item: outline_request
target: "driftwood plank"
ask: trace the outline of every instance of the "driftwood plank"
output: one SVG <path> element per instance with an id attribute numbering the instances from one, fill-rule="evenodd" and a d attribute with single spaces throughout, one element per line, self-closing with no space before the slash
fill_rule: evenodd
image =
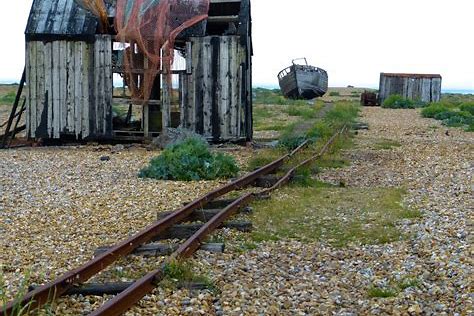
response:
<path id="1" fill-rule="evenodd" d="M 83 100 L 82 93 L 83 95 L 82 88 L 82 62 L 83 50 L 85 43 L 83 42 L 76 42 L 76 48 L 74 54 L 74 62 L 75 66 L 74 79 L 74 130 L 76 138 L 78 140 L 82 130 L 82 116 Z"/>
<path id="2" fill-rule="evenodd" d="M 90 80 L 90 67 L 92 62 L 91 49 L 91 44 L 84 44 L 82 54 L 82 67 L 81 71 L 82 85 L 82 120 L 81 127 L 82 138 L 84 139 L 88 137 L 90 133 L 90 121 L 89 117 L 90 101 L 90 91 L 91 87 Z"/>
<path id="3" fill-rule="evenodd" d="M 112 40 L 110 35 L 103 35 L 104 47 L 104 59 L 104 76 L 105 80 L 104 95 L 104 118 L 105 122 L 104 125 L 105 129 L 104 131 L 107 136 L 111 136 L 113 127 L 112 126 L 112 108 L 113 88 L 112 65 Z"/>
<path id="4" fill-rule="evenodd" d="M 216 83 L 212 75 L 212 68 L 214 61 L 214 59 L 218 57 L 213 55 L 213 51 L 210 40 L 209 38 L 204 38 L 202 44 L 202 62 L 200 63 L 202 67 L 202 82 L 203 98 L 202 102 L 203 120 L 203 127 L 204 133 L 202 134 L 206 137 L 212 137 L 212 93 L 213 87 Z"/>
<path id="5" fill-rule="evenodd" d="M 229 89 L 230 87 L 229 96 L 229 108 L 230 115 L 229 124 L 229 131 L 232 138 L 236 138 L 239 136 L 237 127 L 238 123 L 238 116 L 239 98 L 240 92 L 238 88 L 239 86 L 238 84 L 239 80 L 238 75 L 240 62 L 239 59 L 239 52 L 237 38 L 235 37 L 229 37 L 230 44 L 229 45 Z"/>
<path id="6" fill-rule="evenodd" d="M 25 67 L 26 89 L 25 94 L 26 92 L 26 103 L 25 118 L 25 122 L 27 133 L 27 137 L 29 136 L 30 126 L 30 118 L 31 96 L 31 91 L 30 87 L 31 81 L 31 68 L 30 55 L 29 57 L 30 51 L 30 44 L 29 46 L 27 42 L 26 46 Z"/>
<path id="7" fill-rule="evenodd" d="M 53 115 L 52 120 L 53 138 L 60 138 L 61 114 L 61 97 L 60 88 L 61 90 L 60 81 L 60 74 L 61 70 L 59 61 L 61 57 L 60 54 L 60 45 L 58 41 L 54 41 L 52 44 L 52 48 L 53 60 L 55 61 L 52 66 L 52 82 L 53 80 L 52 93 Z"/>
<path id="8" fill-rule="evenodd" d="M 100 104 L 101 100 L 100 89 L 101 74 L 100 67 L 100 42 L 96 40 L 94 44 L 94 88 L 93 92 L 94 102 L 94 106 L 93 111 L 95 120 L 94 122 L 94 126 L 93 130 L 95 131 L 96 135 L 100 135 L 101 129 L 100 125 L 101 121 L 100 116 Z"/>
<path id="9" fill-rule="evenodd" d="M 53 92 L 52 89 L 52 44 L 53 43 L 49 42 L 45 44 L 44 56 L 45 62 L 45 88 L 46 98 L 45 103 L 47 107 L 47 131 L 48 137 L 52 137 L 53 124 L 52 120 L 53 116 L 52 97 Z"/>
<path id="10" fill-rule="evenodd" d="M 37 123 L 36 119 L 37 105 L 38 100 L 37 97 L 37 80 L 38 80 L 37 76 L 38 72 L 37 70 L 36 55 L 37 47 L 36 42 L 30 42 L 28 44 L 30 48 L 29 56 L 31 72 L 30 73 L 30 82 L 29 86 L 30 92 L 30 118 L 29 133 L 32 138 L 36 138 L 36 129 Z"/>
<path id="11" fill-rule="evenodd" d="M 37 60 L 37 92 L 36 90 L 37 96 L 36 119 L 36 134 L 41 134 L 36 136 L 43 137 L 45 136 L 40 129 L 41 129 L 41 126 L 45 101 L 45 77 L 44 58 L 44 54 L 45 46 L 43 42 L 36 42 L 37 48 L 36 54 Z"/>
<path id="12" fill-rule="evenodd" d="M 59 130 L 62 132 L 66 130 L 67 124 L 67 56 L 68 58 L 67 41 L 60 41 L 59 44 L 59 87 L 59 113 L 57 113 L 60 118 Z"/>
<path id="13" fill-rule="evenodd" d="M 75 60 L 74 56 L 75 54 L 76 42 L 68 42 L 67 43 L 66 68 L 67 66 L 66 77 L 67 82 L 66 87 L 66 100 L 65 104 L 66 116 L 66 131 L 70 133 L 74 131 L 75 125 L 74 121 L 75 115 L 75 108 L 74 103 L 75 99 L 74 97 L 75 93 L 74 88 L 75 90 L 74 78 L 75 80 L 74 72 L 75 74 Z"/>
<path id="14" fill-rule="evenodd" d="M 223 139 L 229 139 L 230 134 L 229 129 L 230 122 L 229 101 L 229 42 L 228 37 L 222 37 L 220 41 L 220 50 L 219 69 L 218 78 L 219 86 L 218 95 L 219 110 L 220 132 L 220 137 Z"/>

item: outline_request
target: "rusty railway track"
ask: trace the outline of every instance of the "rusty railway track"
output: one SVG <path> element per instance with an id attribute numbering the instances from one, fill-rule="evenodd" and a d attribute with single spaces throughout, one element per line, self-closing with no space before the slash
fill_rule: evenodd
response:
<path id="1" fill-rule="evenodd" d="M 295 150 L 264 166 L 201 197 L 159 220 L 135 235 L 117 244 L 76 269 L 68 272 L 51 282 L 36 288 L 28 293 L 20 299 L 8 303 L 0 309 L 2 316 L 9 316 L 26 306 L 28 310 L 37 309 L 65 294 L 74 287 L 85 282 L 121 258 L 125 257 L 141 246 L 149 242 L 174 225 L 183 222 L 192 215 L 193 211 L 202 209 L 208 204 L 228 193 L 249 186 L 259 178 L 272 173 L 276 171 L 308 145 L 308 142 L 304 142 Z M 155 288 L 164 276 L 164 266 L 172 260 L 189 258 L 200 248 L 206 237 L 242 208 L 254 200 L 267 196 L 273 191 L 288 183 L 294 176 L 297 170 L 308 165 L 325 154 L 336 138 L 346 130 L 346 126 L 332 136 L 319 152 L 292 168 L 272 186 L 259 192 L 246 193 L 223 208 L 217 213 L 173 252 L 161 267 L 149 273 L 135 282 L 90 314 L 91 316 L 120 315 L 124 313 Z"/>

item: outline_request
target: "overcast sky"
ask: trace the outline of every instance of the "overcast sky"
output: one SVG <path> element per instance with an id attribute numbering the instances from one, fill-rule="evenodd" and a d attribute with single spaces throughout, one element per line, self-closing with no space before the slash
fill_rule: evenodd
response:
<path id="1" fill-rule="evenodd" d="M 352 85 L 366 87 L 377 87 L 380 72 L 399 72 L 440 73 L 443 77 L 443 88 L 448 89 L 474 89 L 474 42 L 472 34 L 474 30 L 472 15 L 474 11 L 474 0 L 284 0 L 252 0 L 254 29 L 254 85 L 277 85 L 276 75 L 283 68 L 290 65 L 292 58 L 307 57 L 310 64 L 326 69 L 329 74 L 331 86 L 343 86 Z M 8 1 L 2 0 L 0 4 L 0 30 L 3 42 L 0 51 L 0 81 L 18 81 L 24 62 L 24 38 L 23 34 L 32 0 L 20 0 Z"/>

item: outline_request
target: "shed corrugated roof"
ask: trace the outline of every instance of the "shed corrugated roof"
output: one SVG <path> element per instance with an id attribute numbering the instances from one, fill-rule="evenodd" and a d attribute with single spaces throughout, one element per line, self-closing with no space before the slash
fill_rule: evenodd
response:
<path id="1" fill-rule="evenodd" d="M 439 74 L 419 74 L 401 73 L 381 73 L 382 76 L 389 77 L 409 78 L 419 79 L 420 78 L 441 78 L 441 75 Z"/>
<path id="2" fill-rule="evenodd" d="M 44 35 L 81 36 L 90 36 L 95 34 L 98 26 L 98 19 L 91 13 L 81 7 L 73 0 L 34 0 L 32 5 L 25 33 L 27 36 Z M 107 0 L 106 2 L 109 8 L 109 11 L 113 11 L 115 0 Z"/>

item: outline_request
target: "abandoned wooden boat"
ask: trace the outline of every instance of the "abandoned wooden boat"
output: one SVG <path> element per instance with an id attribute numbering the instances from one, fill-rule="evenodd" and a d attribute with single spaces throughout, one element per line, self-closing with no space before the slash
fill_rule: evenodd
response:
<path id="1" fill-rule="evenodd" d="M 279 84 L 282 92 L 287 98 L 296 99 L 311 99 L 322 96 L 327 92 L 328 84 L 328 76 L 326 71 L 320 68 L 308 65 L 306 58 L 302 58 L 306 63 L 303 65 L 295 63 L 296 59 L 292 61 L 292 65 L 282 70 L 278 75 Z"/>

